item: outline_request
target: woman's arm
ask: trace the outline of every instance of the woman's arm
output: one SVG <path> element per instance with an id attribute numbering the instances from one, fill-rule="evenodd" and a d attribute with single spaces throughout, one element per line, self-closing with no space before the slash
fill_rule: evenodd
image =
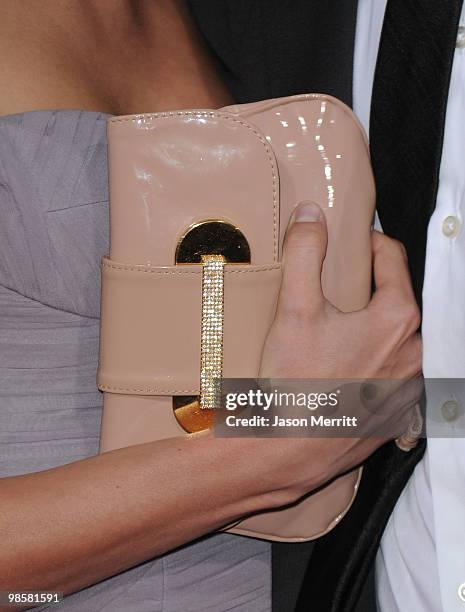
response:
<path id="1" fill-rule="evenodd" d="M 303 495 L 361 462 L 383 442 L 383 436 L 373 433 L 362 439 L 217 439 L 212 433 L 188 436 L 126 448 L 39 473 L 0 480 L 0 590 L 36 590 L 73 592 L 230 523 L 247 514 L 293 502 Z M 399 245 L 385 236 L 375 235 L 373 243 L 375 277 L 378 288 L 368 307 L 356 313 L 342 314 L 323 298 L 320 279 L 326 243 L 325 223 L 322 218 L 312 223 L 300 221 L 297 213 L 297 220 L 287 232 L 284 248 L 284 274 L 277 314 L 266 344 L 262 364 L 262 376 L 276 378 L 375 378 L 406 379 L 414 377 L 420 370 L 421 350 L 417 334 L 418 315 L 409 281 L 405 257 Z M 385 411 L 386 423 L 393 416 Z"/>
<path id="2" fill-rule="evenodd" d="M 35 474 L 0 479 L 0 591 L 39 590 L 73 592 L 229 523 L 248 513 L 290 501 L 291 495 L 278 493 L 273 476 L 268 473 L 273 466 L 261 441 L 216 439 L 211 435 L 173 439 L 126 448 Z"/>

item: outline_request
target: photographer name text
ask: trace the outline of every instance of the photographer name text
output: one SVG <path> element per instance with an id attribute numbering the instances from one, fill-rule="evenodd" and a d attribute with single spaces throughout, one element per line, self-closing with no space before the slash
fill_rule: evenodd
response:
<path id="1" fill-rule="evenodd" d="M 247 418 L 234 415 L 229 415 L 226 419 L 226 425 L 229 427 L 318 427 L 357 427 L 358 423 L 358 418 L 353 416 L 333 417 L 328 417 L 312 415 L 310 417 L 294 418 L 286 418 L 278 416 L 271 418 L 259 415 L 255 415 Z"/>

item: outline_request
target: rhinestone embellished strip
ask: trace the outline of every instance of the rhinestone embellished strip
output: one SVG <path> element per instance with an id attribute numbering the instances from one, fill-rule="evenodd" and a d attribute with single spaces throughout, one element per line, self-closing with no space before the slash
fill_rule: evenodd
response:
<path id="1" fill-rule="evenodd" d="M 200 405 L 202 409 L 214 409 L 220 407 L 221 392 L 219 381 L 222 377 L 223 355 L 224 280 L 224 272 L 225 258 L 220 255 L 207 255 L 202 257 L 203 270 L 202 283 L 202 313 L 201 336 L 201 361 L 200 384 Z"/>

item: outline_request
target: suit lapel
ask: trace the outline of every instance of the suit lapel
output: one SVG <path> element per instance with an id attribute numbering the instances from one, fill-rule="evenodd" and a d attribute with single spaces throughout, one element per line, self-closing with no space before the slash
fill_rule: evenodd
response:
<path id="1" fill-rule="evenodd" d="M 428 222 L 436 202 L 449 83 L 462 0 L 388 0 L 373 90 L 370 137 L 373 163 L 377 187 L 377 203 L 379 215 L 385 232 L 406 244 L 417 299 L 421 301 Z M 387 521 L 401 492 L 425 450 L 424 439 L 415 450 L 405 454 L 392 443 L 383 446 L 366 462 L 358 495 L 349 513 L 333 531 L 316 542 L 296 610 L 304 612 L 312 609 L 324 612 L 351 612 L 355 609 L 376 554 Z"/>
<path id="2" fill-rule="evenodd" d="M 428 223 L 436 202 L 448 92 L 458 24 L 463 0 L 388 0 L 373 88 L 370 134 L 372 158 L 378 192 L 377 201 L 378 212 L 385 232 L 403 242 L 407 249 L 417 300 L 421 302 Z"/>

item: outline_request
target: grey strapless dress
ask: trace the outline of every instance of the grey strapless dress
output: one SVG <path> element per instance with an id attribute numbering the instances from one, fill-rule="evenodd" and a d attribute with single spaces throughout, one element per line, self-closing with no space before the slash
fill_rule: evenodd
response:
<path id="1" fill-rule="evenodd" d="M 95 387 L 99 331 L 100 257 L 108 252 L 108 204 L 106 150 L 106 114 L 74 111 L 38 111 L 0 118 L 0 477 L 35 472 L 88 457 L 98 452 L 102 397 Z M 230 610 L 241 612 L 269 612 L 271 608 L 271 546 L 266 542 L 217 533 L 67 597 L 57 609 L 80 612 L 219 612 Z"/>

